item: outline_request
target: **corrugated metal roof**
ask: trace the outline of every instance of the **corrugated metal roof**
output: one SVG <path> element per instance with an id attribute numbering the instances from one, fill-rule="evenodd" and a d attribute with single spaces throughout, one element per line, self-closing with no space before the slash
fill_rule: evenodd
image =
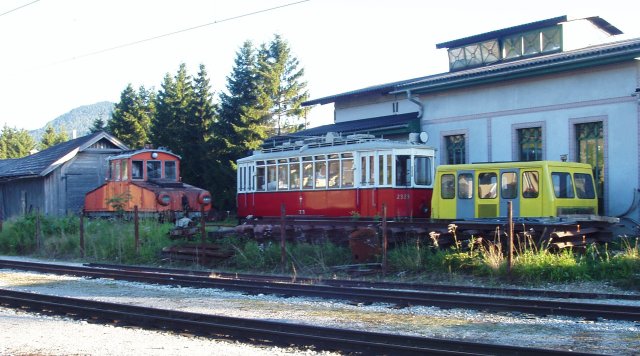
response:
<path id="1" fill-rule="evenodd" d="M 12 159 L 0 160 L 0 179 L 11 179 L 45 175 L 58 165 L 63 163 L 66 156 L 73 155 L 74 151 L 79 151 L 96 142 L 104 138 L 110 140 L 114 145 L 126 148 L 122 143 L 110 135 L 104 132 L 98 132 L 92 134 L 67 141 L 31 155 L 16 159 Z"/>
<path id="2" fill-rule="evenodd" d="M 453 72 L 447 72 L 378 85 L 320 98 L 308 101 L 302 104 L 306 106 L 335 102 L 339 99 L 361 95 L 377 93 L 384 94 L 403 91 L 415 88 L 435 90 L 441 90 L 446 88 L 472 84 L 484 80 L 490 80 L 495 81 L 513 78 L 514 75 L 527 76 L 556 72 L 569 69 L 576 66 L 586 67 L 618 62 L 631 59 L 640 56 L 640 38 L 627 40 L 591 46 L 586 48 L 505 62 Z"/>

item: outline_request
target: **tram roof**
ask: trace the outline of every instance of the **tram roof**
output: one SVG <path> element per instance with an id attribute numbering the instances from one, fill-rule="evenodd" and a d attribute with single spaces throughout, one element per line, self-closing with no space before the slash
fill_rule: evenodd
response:
<path id="1" fill-rule="evenodd" d="M 296 143 L 288 145 L 281 145 L 274 148 L 257 151 L 252 155 L 238 160 L 238 164 L 258 160 L 273 159 L 337 153 L 344 153 L 360 151 L 385 150 L 398 149 L 417 149 L 428 150 L 432 155 L 436 151 L 433 147 L 420 143 L 414 143 L 407 141 L 394 141 L 385 139 L 373 138 L 358 138 L 365 135 L 361 135 L 351 139 L 337 140 L 327 143 L 325 137 L 317 138 L 311 142 Z"/>

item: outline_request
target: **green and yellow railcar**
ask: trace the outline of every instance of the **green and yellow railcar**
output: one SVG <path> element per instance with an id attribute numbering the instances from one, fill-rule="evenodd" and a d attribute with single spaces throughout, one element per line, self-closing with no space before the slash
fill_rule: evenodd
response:
<path id="1" fill-rule="evenodd" d="M 556 217 L 570 215 L 598 214 L 598 201 L 595 189 L 591 166 L 587 164 L 555 161 L 531 161 L 529 162 L 514 162 L 449 165 L 442 165 L 437 168 L 432 201 L 432 219 L 460 219 L 502 217 L 507 217 L 508 201 L 512 202 L 513 217 Z"/>

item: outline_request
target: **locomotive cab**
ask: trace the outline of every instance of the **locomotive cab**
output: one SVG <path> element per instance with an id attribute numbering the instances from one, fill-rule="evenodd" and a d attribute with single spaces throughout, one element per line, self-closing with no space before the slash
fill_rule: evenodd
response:
<path id="1" fill-rule="evenodd" d="M 190 214 L 197 214 L 202 210 L 209 211 L 211 207 L 211 196 L 209 192 L 180 181 L 180 157 L 168 151 L 159 149 L 145 149 L 128 152 L 120 155 L 109 157 L 109 170 L 105 184 L 89 192 L 85 197 L 85 209 L 89 214 L 98 215 L 125 211 L 129 212 L 137 208 L 143 214 L 163 213 L 168 212 Z"/>

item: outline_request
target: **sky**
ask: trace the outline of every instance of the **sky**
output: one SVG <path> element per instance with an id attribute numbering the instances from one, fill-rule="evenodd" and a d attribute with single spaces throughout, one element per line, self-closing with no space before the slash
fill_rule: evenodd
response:
<path id="1" fill-rule="evenodd" d="M 181 63 L 186 63 L 189 74 L 196 75 L 200 64 L 205 64 L 215 93 L 225 90 L 226 78 L 231 72 L 236 53 L 244 41 L 250 40 L 256 45 L 267 43 L 278 33 L 288 44 L 304 71 L 311 99 L 337 94 L 374 85 L 440 73 L 448 71 L 446 49 L 436 49 L 436 44 L 481 33 L 564 15 L 573 16 L 600 16 L 622 30 L 626 37 L 640 37 L 640 23 L 637 19 L 638 4 L 628 0 L 593 1 L 589 0 L 483 1 L 369 0 L 0 0 L 0 125 L 29 130 L 40 128 L 53 119 L 77 107 L 104 101 L 118 102 L 122 91 L 129 84 L 158 90 L 165 74 L 175 75 Z M 333 122 L 333 105 L 313 107 L 309 115 L 310 127 Z"/>

